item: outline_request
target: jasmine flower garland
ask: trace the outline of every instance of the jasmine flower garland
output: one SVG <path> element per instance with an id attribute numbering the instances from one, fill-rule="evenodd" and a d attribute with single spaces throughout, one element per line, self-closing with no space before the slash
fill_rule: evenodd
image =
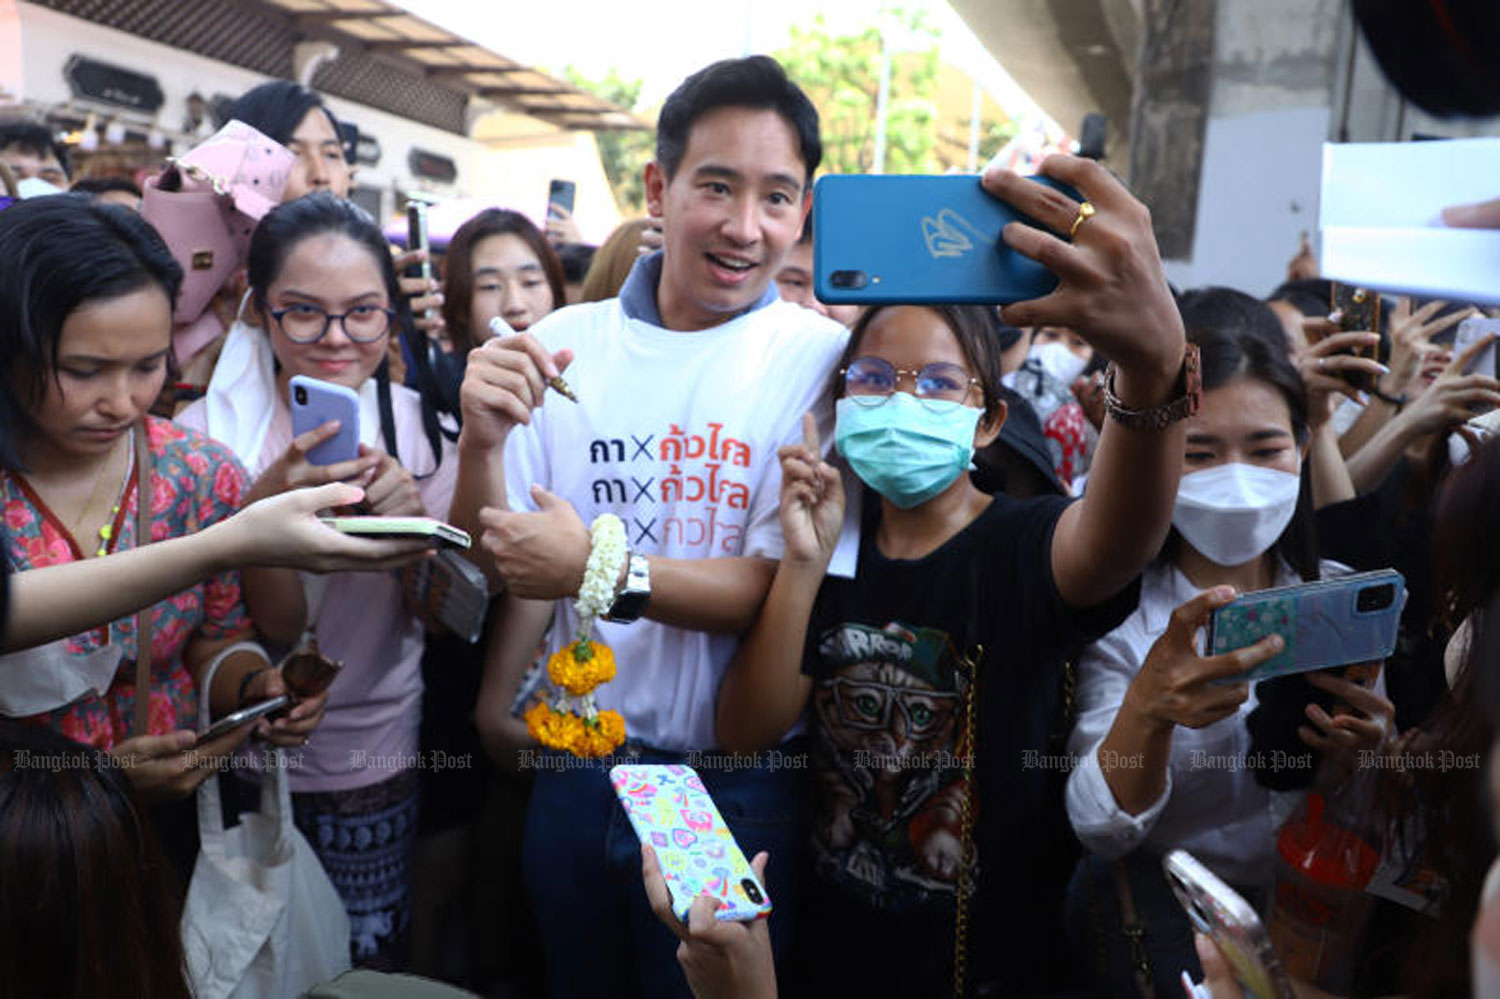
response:
<path id="1" fill-rule="evenodd" d="M 590 638 L 594 618 L 607 612 L 614 600 L 616 584 L 627 558 L 626 539 L 623 523 L 616 515 L 605 513 L 595 519 L 590 529 L 591 547 L 582 582 L 573 606 L 579 617 L 578 639 L 549 656 L 548 676 L 559 689 L 553 705 L 540 698 L 524 713 L 529 733 L 543 745 L 586 758 L 606 755 L 624 742 L 625 732 L 623 717 L 616 711 L 598 711 L 592 690 L 614 678 L 616 670 L 612 649 Z"/>

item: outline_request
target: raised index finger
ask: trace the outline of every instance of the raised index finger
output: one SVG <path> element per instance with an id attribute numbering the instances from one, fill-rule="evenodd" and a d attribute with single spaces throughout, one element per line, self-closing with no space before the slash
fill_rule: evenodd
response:
<path id="1" fill-rule="evenodd" d="M 815 460 L 821 456 L 821 443 L 816 421 L 811 412 L 806 412 L 803 417 L 802 424 L 804 445 L 808 450 L 811 456 Z"/>

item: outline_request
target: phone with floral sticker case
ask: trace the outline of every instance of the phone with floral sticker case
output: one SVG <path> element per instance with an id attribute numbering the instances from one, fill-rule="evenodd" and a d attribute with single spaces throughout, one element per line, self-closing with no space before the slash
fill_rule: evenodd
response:
<path id="1" fill-rule="evenodd" d="M 696 771 L 685 765 L 641 765 L 617 765 L 609 771 L 614 790 L 641 842 L 652 846 L 672 897 L 673 909 L 684 922 L 694 899 L 705 892 L 722 903 L 715 915 L 718 920 L 752 920 L 766 917 L 773 909 L 769 896 L 742 853 Z"/>
<path id="2" fill-rule="evenodd" d="M 1212 613 L 1207 632 L 1207 655 L 1217 655 L 1243 648 L 1273 633 L 1281 635 L 1286 645 L 1280 653 L 1245 673 L 1225 678 L 1219 683 L 1236 683 L 1353 664 L 1384 660 L 1393 652 L 1406 595 L 1403 575 L 1388 569 L 1247 593 Z"/>

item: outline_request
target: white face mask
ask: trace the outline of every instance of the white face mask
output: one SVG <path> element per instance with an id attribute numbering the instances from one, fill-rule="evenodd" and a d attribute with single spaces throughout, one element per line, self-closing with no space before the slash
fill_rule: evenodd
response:
<path id="1" fill-rule="evenodd" d="M 1227 463 L 1185 475 L 1181 478 L 1173 516 L 1173 525 L 1194 548 L 1218 565 L 1239 566 L 1263 554 L 1276 542 L 1292 518 L 1300 489 L 1300 476 L 1281 470 L 1239 463 Z"/>
<path id="2" fill-rule="evenodd" d="M 1061 342 L 1052 341 L 1042 344 L 1034 344 L 1028 349 L 1027 359 L 1037 364 L 1051 377 L 1067 388 L 1081 374 L 1088 363 L 1088 359 L 1077 356 Z"/>
<path id="3" fill-rule="evenodd" d="M 28 177 L 17 182 L 17 193 L 20 198 L 24 199 L 42 196 L 48 196 L 66 193 L 63 189 L 39 178 L 33 177 Z"/>

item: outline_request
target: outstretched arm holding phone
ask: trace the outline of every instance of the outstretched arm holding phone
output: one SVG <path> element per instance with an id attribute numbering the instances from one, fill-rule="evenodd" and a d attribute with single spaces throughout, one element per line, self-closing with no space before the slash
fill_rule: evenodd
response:
<path id="1" fill-rule="evenodd" d="M 298 490 L 252 504 L 228 519 L 193 534 L 97 558 L 29 570 L 11 577 L 10 615 L 3 638 L 6 651 L 34 646 L 85 630 L 150 605 L 206 577 L 244 565 L 281 565 L 319 572 L 390 569 L 424 556 L 427 547 L 419 542 L 373 541 L 348 537 L 318 522 L 317 511 L 358 501 L 364 494 L 358 487 L 335 483 L 312 489 Z"/>
<path id="2" fill-rule="evenodd" d="M 1004 320 L 1016 326 L 1062 326 L 1071 328 L 1114 361 L 1113 391 L 1123 409 L 1149 413 L 1197 390 L 1190 380 L 1184 326 L 1162 269 L 1148 210 L 1110 173 L 1094 161 L 1054 155 L 1042 163 L 1043 174 L 1074 186 L 1087 200 L 1080 204 L 1059 191 L 994 168 L 983 175 L 984 187 L 1051 231 L 1013 222 L 1002 233 L 1008 247 L 1047 266 L 1061 279 L 1058 289 L 1042 299 L 1005 306 Z M 1087 494 L 1063 513 L 1053 534 L 1052 565 L 1057 588 L 1069 606 L 1083 608 L 1099 605 L 1123 589 L 1158 552 L 1169 528 L 1182 460 L 1184 433 L 1180 417 L 1126 427 L 1117 416 L 1106 420 L 1093 461 Z"/>

